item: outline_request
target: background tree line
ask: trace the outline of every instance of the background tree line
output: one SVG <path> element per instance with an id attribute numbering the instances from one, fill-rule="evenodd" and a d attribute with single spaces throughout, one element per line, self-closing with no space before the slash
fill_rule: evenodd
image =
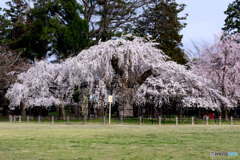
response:
<path id="1" fill-rule="evenodd" d="M 7 2 L 8 8 L 2 9 L 1 20 L 1 46 L 5 46 L 9 49 L 21 52 L 21 56 L 33 61 L 36 59 L 43 59 L 48 57 L 54 55 L 59 59 L 65 58 L 71 55 L 75 55 L 83 49 L 88 47 L 124 34 L 131 33 L 140 36 L 151 36 L 161 45 L 157 46 L 161 49 L 174 60 L 182 64 L 186 63 L 184 52 L 181 48 L 181 44 L 182 36 L 179 32 L 187 25 L 181 21 L 186 19 L 186 16 L 180 18 L 178 14 L 184 10 L 185 5 L 176 3 L 175 0 L 90 0 L 33 0 L 30 7 L 30 1 L 20 0 L 14 0 Z"/>

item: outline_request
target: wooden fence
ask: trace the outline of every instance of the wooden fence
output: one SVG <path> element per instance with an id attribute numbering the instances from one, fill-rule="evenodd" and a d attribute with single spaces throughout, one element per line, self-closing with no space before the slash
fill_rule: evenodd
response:
<path id="1" fill-rule="evenodd" d="M 112 118 L 111 124 L 132 125 L 159 125 L 157 126 L 166 125 L 177 125 L 175 126 L 182 125 L 240 125 L 240 118 L 236 118 L 230 117 L 229 120 L 222 119 L 221 117 L 216 117 L 213 119 L 209 119 L 209 117 L 200 118 L 198 117 L 190 117 L 184 118 L 174 117 L 168 118 L 159 116 L 158 118 L 148 118 L 141 116 L 137 117 L 139 118 L 124 118 L 122 117 Z M 89 123 L 90 124 L 101 124 L 106 125 L 106 121 L 108 121 L 108 116 L 100 118 L 84 117 L 80 117 L 66 116 L 65 120 L 61 117 L 55 116 L 49 116 L 45 117 L 37 116 L 38 117 L 28 116 L 24 117 L 17 115 L 9 115 L 9 117 L 8 118 L 4 117 L 0 118 L 0 122 L 3 121 L 8 121 L 11 123 L 39 123 L 37 124 L 45 123 L 43 124 L 49 123 L 53 124 L 58 123 L 64 123 L 68 125 L 73 124 L 83 124 L 85 125 Z"/>

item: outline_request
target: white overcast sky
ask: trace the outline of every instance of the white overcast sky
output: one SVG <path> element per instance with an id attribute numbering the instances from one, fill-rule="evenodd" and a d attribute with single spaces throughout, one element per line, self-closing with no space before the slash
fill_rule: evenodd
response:
<path id="1" fill-rule="evenodd" d="M 210 42 L 210 44 L 213 40 L 213 36 L 220 33 L 223 26 L 226 15 L 224 15 L 224 12 L 227 8 L 229 3 L 233 2 L 233 0 L 177 0 L 177 2 L 181 3 L 185 3 L 187 6 L 185 10 L 184 9 L 184 13 L 188 13 L 189 15 L 186 22 L 188 24 L 186 28 L 181 32 L 184 36 L 183 40 L 184 48 L 187 49 L 191 49 L 192 47 L 191 40 L 199 44 L 203 42 Z M 5 6 L 6 8 L 5 2 L 9 0 L 0 0 L 0 7 L 4 8 Z"/>
<path id="2" fill-rule="evenodd" d="M 189 15 L 186 22 L 187 22 L 187 28 L 183 29 L 182 33 L 184 37 L 183 40 L 184 48 L 187 49 L 192 48 L 192 45 L 191 40 L 199 44 L 203 42 L 213 42 L 214 37 L 213 36 L 220 33 L 221 32 L 221 28 L 223 27 L 226 16 L 224 12 L 227 8 L 229 4 L 230 3 L 234 1 L 235 0 L 177 0 L 178 3 L 185 3 L 187 6 L 184 12 L 189 14 Z"/>

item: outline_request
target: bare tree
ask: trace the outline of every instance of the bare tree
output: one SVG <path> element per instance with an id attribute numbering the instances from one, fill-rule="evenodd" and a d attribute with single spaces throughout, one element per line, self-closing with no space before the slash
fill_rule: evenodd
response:
<path id="1" fill-rule="evenodd" d="M 121 0 L 79 0 L 79 3 L 83 5 L 84 9 L 83 14 L 84 14 L 84 18 L 88 23 L 90 27 L 89 39 L 90 39 L 92 45 L 97 44 L 101 41 L 105 41 L 110 39 L 114 33 L 118 31 L 122 31 L 122 27 L 128 25 L 135 20 L 139 18 L 140 14 L 138 14 L 138 13 L 142 7 L 151 2 L 151 0 L 129 0 L 125 1 Z"/>
<path id="2" fill-rule="evenodd" d="M 16 79 L 18 74 L 22 72 L 27 70 L 31 65 L 30 64 L 27 60 L 20 57 L 21 56 L 21 52 L 12 51 L 8 51 L 6 47 L 0 47 L 0 93 L 1 105 L 5 107 L 8 105 L 7 101 L 4 97 L 7 91 L 7 90 L 13 82 L 15 82 Z"/>

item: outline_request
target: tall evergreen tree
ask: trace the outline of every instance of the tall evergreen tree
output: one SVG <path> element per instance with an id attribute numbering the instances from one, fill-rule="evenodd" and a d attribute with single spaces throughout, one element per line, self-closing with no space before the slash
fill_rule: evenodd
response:
<path id="1" fill-rule="evenodd" d="M 236 0 L 234 1 L 228 5 L 228 7 L 226 11 L 224 12 L 227 16 L 225 20 L 225 23 L 223 29 L 227 34 L 238 33 L 240 33 L 240 0 Z"/>
<path id="2" fill-rule="evenodd" d="M 5 13 L 6 11 L 6 16 L 8 16 L 11 20 L 12 23 L 24 22 L 24 21 L 26 18 L 28 4 L 27 3 L 25 0 L 13 0 L 6 2 L 6 3 L 9 8 L 10 9 L 4 9 Z"/>
<path id="3" fill-rule="evenodd" d="M 82 6 L 75 0 L 57 0 L 48 4 L 49 7 L 53 6 L 52 7 L 51 14 L 57 19 L 59 19 L 59 22 L 55 21 L 59 24 L 53 24 L 56 28 L 56 41 L 55 46 L 56 44 L 57 55 L 61 58 L 66 58 L 69 54 L 74 54 L 87 47 L 89 43 L 88 36 L 88 23 L 84 20 L 82 19 L 80 15 L 82 12 Z"/>
<path id="4" fill-rule="evenodd" d="M 1 21 L 0 30 L 0 49 L 4 46 L 6 45 L 6 41 L 8 33 L 7 35 L 8 32 L 7 32 L 10 21 L 11 20 L 6 19 L 4 15 L 2 14 L 0 14 L 0 23 Z M 0 9 L 0 13 L 3 11 L 1 7 Z"/>
<path id="5" fill-rule="evenodd" d="M 5 17 L 11 19 L 12 27 L 9 28 L 10 32 L 7 38 L 9 47 L 12 49 L 21 51 L 23 57 L 26 57 L 31 60 L 38 59 L 46 58 L 47 55 L 55 54 L 59 58 L 64 58 L 70 55 L 78 52 L 88 46 L 88 24 L 81 17 L 82 7 L 74 0 L 35 0 L 34 8 L 29 9 L 28 5 L 25 1 L 17 0 L 22 5 L 24 1 L 24 11 L 23 6 L 19 7 L 20 5 L 14 5 L 16 0 L 14 1 L 8 2 L 10 9 L 5 11 Z M 18 7 L 20 9 L 15 9 Z"/>
<path id="6" fill-rule="evenodd" d="M 24 25 L 26 18 L 27 12 L 27 5 L 25 1 L 19 0 L 12 0 L 5 3 L 9 6 L 3 10 L 3 14 L 0 16 L 1 18 L 1 32 L 0 30 L 1 37 L 1 41 L 2 45 L 9 45 L 13 43 L 14 41 L 18 41 L 26 31 Z"/>
<path id="7" fill-rule="evenodd" d="M 187 60 L 183 50 L 181 49 L 183 36 L 179 34 L 181 33 L 180 32 L 186 25 L 186 23 L 181 22 L 186 19 L 187 15 L 183 16 L 184 17 L 179 17 L 179 13 L 180 13 L 184 10 L 185 6 L 184 4 L 179 4 L 174 0 L 154 0 L 148 7 L 144 9 L 142 16 L 136 23 L 135 33 L 140 36 L 150 36 L 159 43 L 158 48 L 162 49 L 167 55 L 171 57 L 171 59 L 181 64 L 186 64 Z"/>
<path id="8" fill-rule="evenodd" d="M 6 3 L 10 7 L 4 11 L 5 19 L 10 19 L 10 24 L 6 27 L 7 29 L 5 33 L 7 35 L 6 39 L 9 49 L 14 50 L 20 52 L 22 57 L 25 57 L 31 60 L 44 58 L 48 49 L 48 44 L 50 43 L 49 39 L 52 37 L 47 34 L 48 30 L 48 25 L 49 19 L 47 15 L 47 9 L 43 7 L 41 8 L 34 8 L 30 10 L 29 6 L 25 0 L 13 0 Z"/>

